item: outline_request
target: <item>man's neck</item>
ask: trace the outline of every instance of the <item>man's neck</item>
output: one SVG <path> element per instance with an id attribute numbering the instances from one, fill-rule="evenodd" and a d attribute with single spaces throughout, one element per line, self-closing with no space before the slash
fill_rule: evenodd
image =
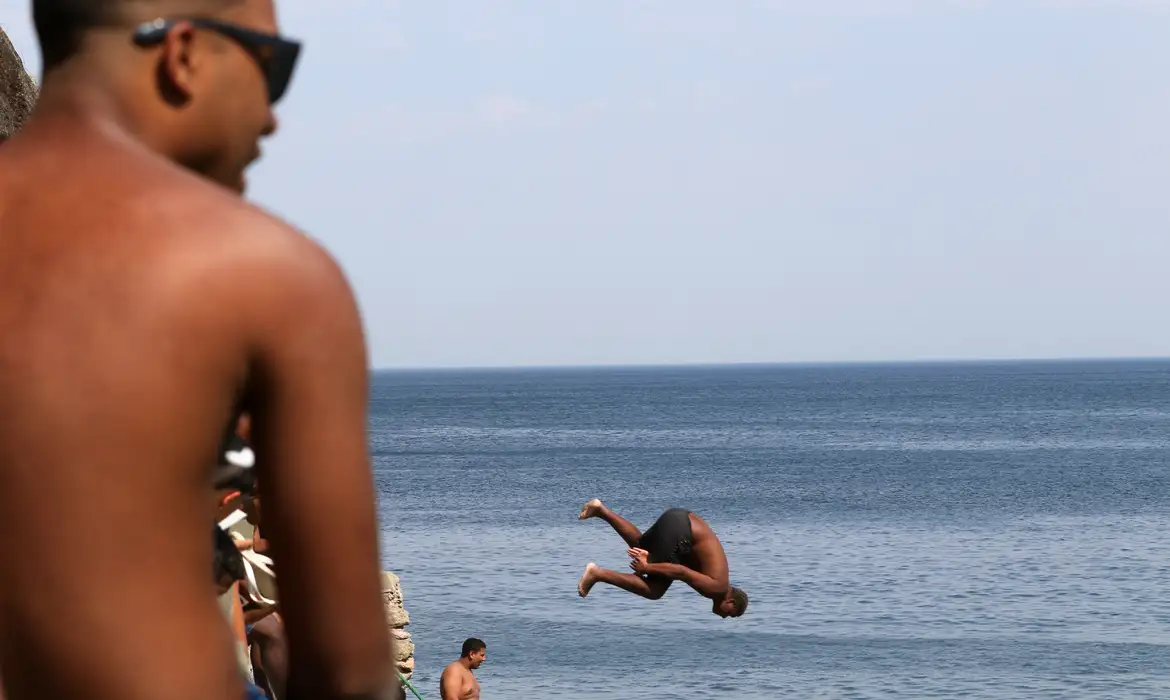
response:
<path id="1" fill-rule="evenodd" d="M 101 65 L 82 65 L 78 62 L 57 67 L 45 74 L 35 110 L 27 126 L 30 130 L 44 128 L 55 131 L 72 131 L 79 130 L 100 133 L 104 136 L 136 142 L 155 152 L 165 155 L 165 147 L 149 117 L 134 107 L 133 102 L 123 96 L 125 86 L 118 85 L 117 75 L 103 72 Z"/>
<path id="2" fill-rule="evenodd" d="M 471 661 L 469 657 L 463 657 L 459 659 L 459 663 L 466 669 L 470 672 L 473 672 L 473 669 L 471 667 Z"/>

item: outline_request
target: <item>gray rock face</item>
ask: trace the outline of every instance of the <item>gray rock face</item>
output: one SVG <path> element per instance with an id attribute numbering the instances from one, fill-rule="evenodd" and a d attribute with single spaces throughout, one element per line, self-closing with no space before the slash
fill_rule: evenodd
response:
<path id="1" fill-rule="evenodd" d="M 0 141 L 5 140 L 13 135 L 24 123 L 33 109 L 37 96 L 37 87 L 35 82 L 27 72 L 21 59 L 4 31 L 0 28 Z"/>

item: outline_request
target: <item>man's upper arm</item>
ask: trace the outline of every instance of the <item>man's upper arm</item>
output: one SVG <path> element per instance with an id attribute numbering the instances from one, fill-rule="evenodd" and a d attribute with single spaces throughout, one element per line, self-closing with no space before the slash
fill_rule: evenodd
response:
<path id="1" fill-rule="evenodd" d="M 264 503 L 264 527 L 276 568 L 280 597 L 290 644 L 290 695 L 327 698 L 350 692 L 357 698 L 384 688 L 393 678 L 389 642 L 381 599 L 380 566 L 374 491 L 366 436 L 369 374 L 362 324 L 353 295 L 339 267 L 309 239 L 282 241 L 265 262 L 252 271 L 248 319 L 252 326 L 247 399 L 253 415 L 259 489 Z"/>
<path id="2" fill-rule="evenodd" d="M 457 674 L 453 672 L 453 668 L 449 667 L 443 671 L 440 681 L 440 700 L 461 700 L 460 696 L 461 686 L 460 680 Z"/>
<path id="3" fill-rule="evenodd" d="M 717 580 L 699 571 L 694 570 L 687 567 L 683 567 L 683 572 L 682 579 L 695 590 L 706 596 L 712 596 L 724 593 L 728 590 L 728 586 L 721 583 Z"/>

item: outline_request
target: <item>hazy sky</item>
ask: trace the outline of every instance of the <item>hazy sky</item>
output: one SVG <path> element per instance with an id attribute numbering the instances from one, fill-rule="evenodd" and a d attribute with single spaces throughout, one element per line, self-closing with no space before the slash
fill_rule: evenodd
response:
<path id="1" fill-rule="evenodd" d="M 1170 354 L 1170 1 L 1108 0 L 525 0 L 291 0 L 280 4 L 285 31 L 307 41 L 302 65 L 281 111 L 283 127 L 252 174 L 253 197 L 323 241 L 345 265 L 362 304 L 376 367 L 403 366 L 862 360 Z M 35 73 L 39 65 L 26 1 L 0 0 L 0 20 Z"/>

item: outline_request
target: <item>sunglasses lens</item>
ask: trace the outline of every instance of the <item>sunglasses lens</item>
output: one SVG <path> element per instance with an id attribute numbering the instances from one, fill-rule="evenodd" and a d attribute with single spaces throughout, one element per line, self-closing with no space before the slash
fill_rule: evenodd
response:
<path id="1" fill-rule="evenodd" d="M 270 103 L 274 104 L 280 100 L 286 93 L 296 67 L 299 54 L 299 45 L 292 42 L 284 42 L 276 48 L 269 64 L 268 71 L 268 86 Z"/>

